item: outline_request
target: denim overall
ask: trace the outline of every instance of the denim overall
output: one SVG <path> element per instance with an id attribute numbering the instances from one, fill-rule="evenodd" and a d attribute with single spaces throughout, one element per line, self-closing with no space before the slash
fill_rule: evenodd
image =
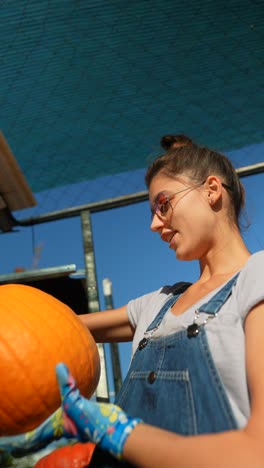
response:
<path id="1" fill-rule="evenodd" d="M 144 422 L 184 435 L 220 432 L 237 428 L 237 424 L 235 420 L 224 388 L 212 358 L 207 341 L 206 330 L 206 324 L 198 327 L 195 323 L 186 329 L 181 330 L 171 335 L 155 339 L 150 337 L 152 330 L 158 327 L 169 307 L 176 302 L 180 294 L 176 293 L 166 303 L 148 328 L 134 356 L 127 376 L 116 400 L 117 404 L 132 417 L 141 417 Z M 230 295 L 238 275 L 236 275 L 205 304 L 199 307 L 199 312 L 204 312 L 212 319 L 217 313 L 221 313 L 221 307 Z M 188 330 L 190 336 L 186 335 Z"/>

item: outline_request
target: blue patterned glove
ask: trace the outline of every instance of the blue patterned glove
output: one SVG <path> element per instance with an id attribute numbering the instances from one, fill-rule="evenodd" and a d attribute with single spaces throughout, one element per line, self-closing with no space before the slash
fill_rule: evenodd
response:
<path id="1" fill-rule="evenodd" d="M 0 452 L 8 452 L 14 455 L 20 456 L 34 452 L 46 446 L 51 442 L 62 437 L 69 438 L 76 438 L 77 430 L 74 424 L 71 420 L 65 413 L 62 408 L 60 408 L 39 426 L 34 430 L 28 432 L 17 436 L 12 436 L 0 437 Z"/>
<path id="2" fill-rule="evenodd" d="M 128 416 L 117 406 L 113 404 L 105 404 L 92 402 L 81 396 L 73 378 L 64 364 L 58 364 L 56 368 L 57 378 L 59 383 L 62 400 L 62 405 L 65 412 L 75 424 L 78 431 L 78 436 L 80 440 L 89 440 L 99 445 L 104 450 L 108 451 L 117 458 L 121 459 L 125 442 L 127 438 L 135 427 L 141 420 L 136 418 L 132 418 Z"/>
<path id="3" fill-rule="evenodd" d="M 51 442 L 62 437 L 82 441 L 91 441 L 100 445 L 100 447 L 118 458 L 122 458 L 123 446 L 128 436 L 134 428 L 141 420 L 137 419 L 133 419 L 126 415 L 118 406 L 111 404 L 99 404 L 90 401 L 81 396 L 79 391 L 73 378 L 64 364 L 59 364 L 55 367 L 60 390 L 62 402 L 62 406 L 37 428 L 27 433 L 15 436 L 0 437 L 0 452 L 8 452 L 15 456 L 20 456 L 34 452 L 46 446 Z"/>

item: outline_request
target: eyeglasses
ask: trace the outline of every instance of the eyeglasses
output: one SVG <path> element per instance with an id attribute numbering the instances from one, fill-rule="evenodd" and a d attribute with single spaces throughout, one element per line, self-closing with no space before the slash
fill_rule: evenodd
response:
<path id="1" fill-rule="evenodd" d="M 166 215 L 170 208 L 172 209 L 171 200 L 177 195 L 181 193 L 189 190 L 190 191 L 204 184 L 206 182 L 204 181 L 201 183 L 197 184 L 193 186 L 190 186 L 175 193 L 170 195 L 167 195 L 162 192 L 158 194 L 151 208 L 151 218 L 152 220 L 155 214 L 156 214 L 161 217 L 163 217 Z"/>
<path id="2" fill-rule="evenodd" d="M 161 217 L 163 217 L 166 215 L 170 208 L 172 209 L 171 201 L 174 197 L 180 193 L 190 190 L 190 191 L 198 187 L 203 185 L 206 181 L 201 182 L 203 183 L 199 183 L 193 186 L 190 186 L 175 193 L 170 195 L 167 195 L 162 192 L 158 194 L 151 208 L 151 218 L 152 220 L 155 214 L 156 214 Z M 226 189 L 232 192 L 232 188 L 228 185 L 222 182 L 221 181 L 222 186 Z"/>

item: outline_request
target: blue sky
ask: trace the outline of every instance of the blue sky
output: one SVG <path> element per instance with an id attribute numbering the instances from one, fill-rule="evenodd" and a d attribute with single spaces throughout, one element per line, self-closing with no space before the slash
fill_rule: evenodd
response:
<path id="1" fill-rule="evenodd" d="M 149 229 L 150 219 L 149 207 L 147 201 L 137 204 L 94 214 L 92 216 L 93 233 L 101 309 L 105 308 L 102 290 L 102 280 L 107 277 L 112 281 L 114 305 L 118 307 L 125 304 L 131 299 L 156 289 L 165 284 L 172 284 L 178 281 L 194 281 L 198 274 L 198 265 L 194 263 L 183 263 L 176 260 L 174 252 L 169 249 L 167 245 L 161 242 L 158 235 L 153 234 Z M 43 246 L 38 268 L 44 268 L 75 263 L 78 269 L 84 268 L 81 227 L 79 217 L 34 226 L 35 244 Z M 252 253 L 264 248 L 263 192 L 264 174 L 259 174 L 241 179 L 246 189 L 247 199 L 246 218 L 242 219 L 243 225 L 250 221 L 250 226 L 242 232 L 248 246 Z M 2 254 L 0 268 L 0 274 L 11 273 L 18 265 L 30 270 L 33 261 L 32 242 L 32 228 L 19 228 L 18 232 L 3 234 L 0 238 Z M 120 344 L 122 372 L 124 377 L 130 361 L 131 344 Z M 110 391 L 112 388 L 112 382 L 111 371 L 109 371 Z M 110 368 L 107 346 L 107 364 Z M 240 166 L 246 165 L 245 161 L 240 161 Z"/>

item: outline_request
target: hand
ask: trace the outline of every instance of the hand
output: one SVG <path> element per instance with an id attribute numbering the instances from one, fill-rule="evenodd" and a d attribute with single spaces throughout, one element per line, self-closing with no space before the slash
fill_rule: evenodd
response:
<path id="1" fill-rule="evenodd" d="M 58 364 L 56 368 L 56 372 L 62 400 L 62 406 L 38 427 L 34 430 L 17 436 L 0 437 L 0 451 L 6 451 L 11 453 L 16 456 L 19 456 L 36 451 L 48 445 L 51 441 L 62 437 L 74 439 L 84 442 L 89 440 L 100 445 L 102 449 L 106 450 L 118 458 L 121 458 L 124 444 L 128 436 L 136 425 L 141 421 L 138 419 L 133 419 L 126 415 L 118 406 L 111 404 L 99 404 L 88 400 L 81 396 L 73 378 L 64 364 Z"/>
<path id="2" fill-rule="evenodd" d="M 71 420 L 65 413 L 61 407 L 39 426 L 36 429 L 23 434 L 15 436 L 0 437 L 0 452 L 9 452 L 16 456 L 20 456 L 37 451 L 46 446 L 51 442 L 62 437 L 69 438 L 76 438 L 77 430 L 74 424 Z"/>
<path id="3" fill-rule="evenodd" d="M 57 377 L 59 384 L 62 401 L 62 405 L 65 413 L 73 421 L 78 432 L 78 436 L 79 440 L 89 440 L 97 444 L 103 449 L 109 452 L 117 458 L 122 458 L 123 448 L 127 438 L 137 424 L 141 422 L 141 419 L 132 418 L 125 414 L 118 406 L 111 404 L 96 403 L 88 400 L 81 396 L 73 378 L 64 364 L 59 364 L 56 368 Z"/>

